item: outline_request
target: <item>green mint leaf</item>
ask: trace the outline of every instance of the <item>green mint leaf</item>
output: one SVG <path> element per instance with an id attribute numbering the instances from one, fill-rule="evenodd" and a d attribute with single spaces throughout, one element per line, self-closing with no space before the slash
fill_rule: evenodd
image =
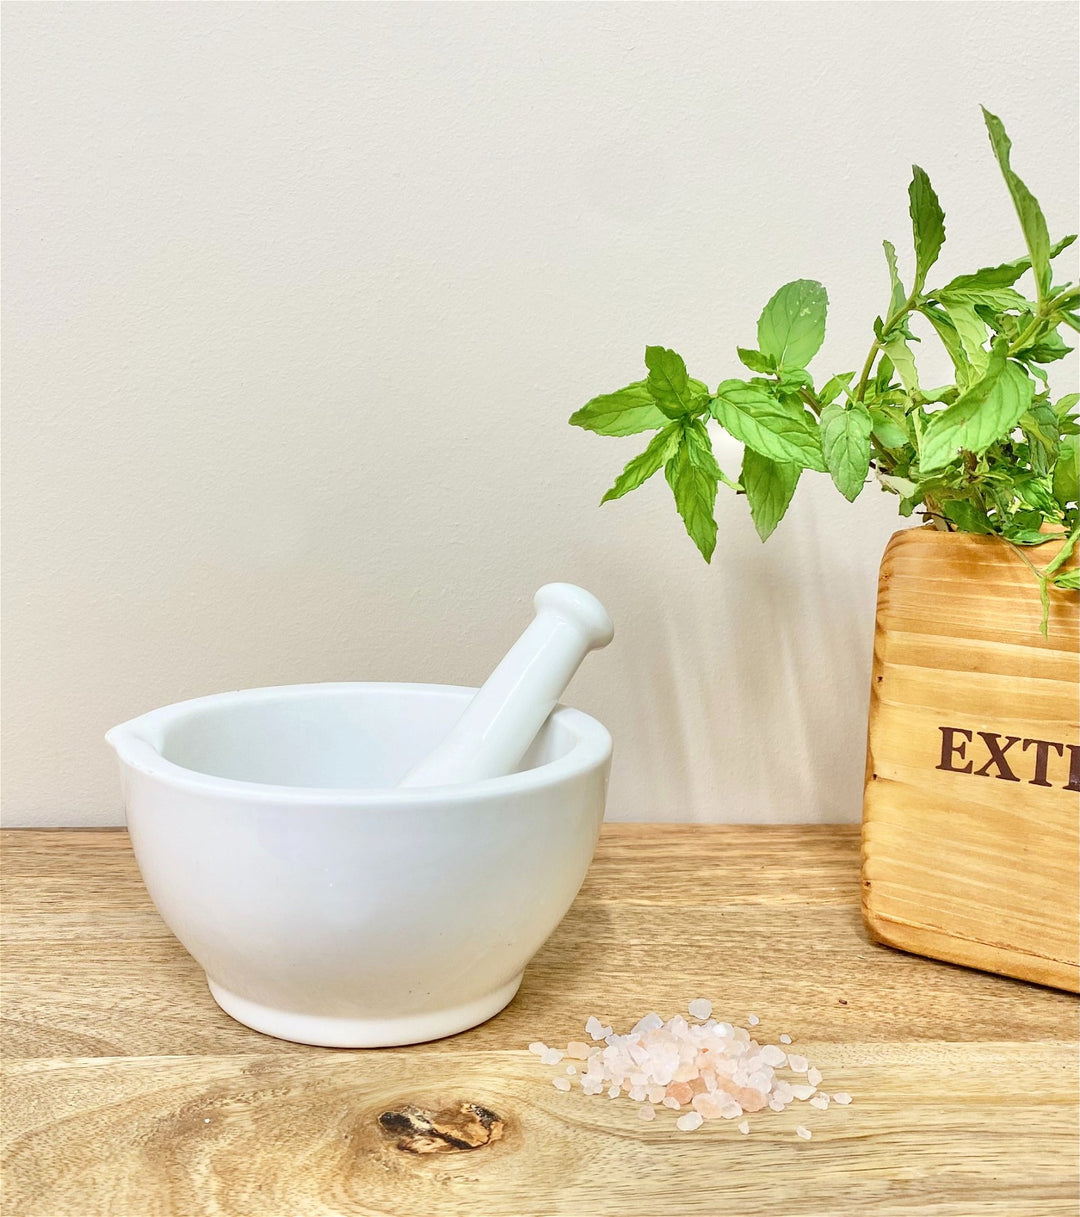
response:
<path id="1" fill-rule="evenodd" d="M 872 422 L 872 435 L 885 449 L 901 449 L 909 443 L 908 432 L 898 419 L 888 409 L 880 407 L 870 407 L 869 411 Z M 902 418 L 902 412 L 897 412 Z"/>
<path id="2" fill-rule="evenodd" d="M 1051 331 L 1042 335 L 1038 341 L 1024 347 L 1016 356 L 1019 360 L 1040 363 L 1049 363 L 1066 357 L 1073 349 L 1064 342 L 1056 331 Z"/>
<path id="3" fill-rule="evenodd" d="M 818 396 L 818 400 L 824 405 L 834 401 L 840 393 L 848 388 L 854 377 L 853 371 L 832 376 L 826 383 Z"/>
<path id="4" fill-rule="evenodd" d="M 597 396 L 570 417 L 571 424 L 604 436 L 625 436 L 663 427 L 669 419 L 658 408 L 644 381 L 639 381 L 613 393 Z"/>
<path id="5" fill-rule="evenodd" d="M 908 299 L 907 294 L 899 277 L 896 250 L 891 241 L 885 240 L 883 244 L 888 266 L 891 290 L 890 294 L 889 315 L 894 317 L 901 312 Z"/>
<path id="6" fill-rule="evenodd" d="M 1059 431 L 1058 418 L 1054 408 L 1048 401 L 1036 401 L 1028 412 L 1021 417 L 1019 424 L 1029 442 L 1029 457 L 1033 471 L 1041 477 L 1051 473 L 1059 450 Z"/>
<path id="7" fill-rule="evenodd" d="M 645 352 L 645 362 L 649 372 L 646 383 L 649 392 L 659 408 L 668 418 L 678 418 L 691 413 L 693 406 L 693 392 L 683 358 L 674 351 L 660 346 L 647 346 Z"/>
<path id="8" fill-rule="evenodd" d="M 919 393 L 919 384 L 917 370 L 914 358 L 906 339 L 899 333 L 893 333 L 884 346 L 884 350 L 892 361 L 906 391 L 910 394 Z"/>
<path id="9" fill-rule="evenodd" d="M 981 268 L 971 274 L 958 276 L 945 285 L 940 291 L 945 292 L 975 288 L 989 288 L 1008 287 L 1015 283 L 1031 266 L 1031 256 L 1027 256 L 993 267 Z M 1050 247 L 1049 258 L 1052 260 L 1077 240 L 1077 234 L 1071 234 L 1062 238 Z M 936 297 L 939 293 L 935 292 L 930 294 Z"/>
<path id="10" fill-rule="evenodd" d="M 1046 222 L 1039 204 L 1024 183 L 1010 167 L 1011 142 L 1000 119 L 983 107 L 982 111 L 992 147 L 1020 220 L 1022 230 L 1029 252 L 1040 300 L 1046 297 L 1051 284 L 1050 243 Z"/>
<path id="11" fill-rule="evenodd" d="M 740 482 L 746 494 L 755 528 L 763 543 L 770 536 L 788 509 L 801 473 L 800 465 L 788 462 L 776 462 L 747 446 L 744 451 Z"/>
<path id="12" fill-rule="evenodd" d="M 1046 566 L 1043 571 L 1044 576 L 1054 575 L 1071 555 L 1080 537 L 1080 530 L 1074 530 L 1068 537 L 1057 554 Z"/>
<path id="13" fill-rule="evenodd" d="M 759 351 L 739 347 L 736 351 L 741 362 L 752 371 L 771 376 L 776 370 L 775 360 Z"/>
<path id="14" fill-rule="evenodd" d="M 958 499 L 946 501 L 943 505 L 942 510 L 947 519 L 954 523 L 960 531 L 984 535 L 992 535 L 994 530 L 985 513 L 969 500 Z"/>
<path id="15" fill-rule="evenodd" d="M 1057 417 L 1063 421 L 1069 417 L 1074 408 L 1080 401 L 1080 393 L 1075 392 L 1066 395 L 1060 399 L 1055 403 L 1053 408 Z"/>
<path id="16" fill-rule="evenodd" d="M 877 476 L 879 481 L 886 490 L 899 496 L 903 499 L 914 501 L 917 495 L 918 487 L 914 481 L 895 475 L 884 474 L 879 472 Z"/>
<path id="17" fill-rule="evenodd" d="M 931 416 L 924 431 L 920 454 L 920 469 L 924 474 L 944 467 L 963 450 L 979 455 L 995 441 L 1009 434 L 1032 404 L 1035 386 L 1020 366 L 1007 359 L 1008 343 L 1002 338 L 994 342 L 986 371 L 951 406 Z"/>
<path id="18" fill-rule="evenodd" d="M 883 353 L 878 365 L 878 369 L 873 384 L 877 395 L 882 396 L 890 391 L 893 373 L 895 369 L 893 364 L 887 353 Z"/>
<path id="19" fill-rule="evenodd" d="M 944 345 L 954 366 L 958 387 L 965 388 L 972 378 L 972 370 L 954 323 L 947 313 L 941 308 L 925 304 L 918 309 L 930 322 Z"/>
<path id="20" fill-rule="evenodd" d="M 947 286 L 934 293 L 934 297 L 948 309 L 955 303 L 960 302 L 972 306 L 979 304 L 987 306 L 997 311 L 1013 310 L 1024 311 L 1030 307 L 1028 301 L 1016 290 L 1007 286 L 992 286 L 975 282 L 956 286 Z"/>
<path id="21" fill-rule="evenodd" d="M 869 411 L 864 405 L 854 405 L 848 408 L 833 402 L 823 409 L 821 417 L 821 436 L 823 450 L 828 470 L 836 486 L 849 501 L 853 501 L 862 489 L 867 477 L 870 458 L 870 440 L 872 423 Z"/>
<path id="22" fill-rule="evenodd" d="M 684 522 L 688 534 L 695 543 L 707 562 L 711 561 L 716 542 L 717 528 L 714 516 L 715 501 L 721 473 L 713 454 L 708 434 L 703 421 L 695 419 L 682 425 L 678 448 L 666 463 L 665 474 L 674 496 L 676 507 Z"/>
<path id="23" fill-rule="evenodd" d="M 679 445 L 682 433 L 682 424 L 673 421 L 656 434 L 644 451 L 628 463 L 611 488 L 603 496 L 600 504 L 617 499 L 640 486 L 661 468 L 675 452 Z"/>
<path id="24" fill-rule="evenodd" d="M 781 287 L 767 303 L 758 321 L 758 342 L 761 353 L 773 360 L 777 368 L 805 368 L 821 346 L 824 339 L 827 310 L 827 292 L 819 282 L 808 280 L 796 280 Z"/>
<path id="25" fill-rule="evenodd" d="M 1046 544 L 1056 538 L 1052 534 L 1046 533 L 1037 528 L 1007 526 L 1003 533 L 1006 539 L 1019 546 L 1034 547 Z"/>
<path id="26" fill-rule="evenodd" d="M 1052 482 L 1052 489 L 1055 500 L 1063 508 L 1080 501 L 1080 445 L 1075 434 L 1061 439 L 1057 462 L 1054 468 Z"/>
<path id="27" fill-rule="evenodd" d="M 915 293 L 921 292 L 928 272 L 937 260 L 945 239 L 944 214 L 927 174 L 915 164 L 909 191 L 909 211 L 912 222 L 916 260 Z"/>
<path id="28" fill-rule="evenodd" d="M 968 362 L 976 375 L 980 375 L 987 368 L 990 353 L 984 348 L 987 340 L 987 326 L 971 304 L 958 300 L 950 299 L 947 314 L 953 325 Z"/>
<path id="29" fill-rule="evenodd" d="M 762 455 L 781 462 L 791 462 L 820 471 L 826 471 L 816 421 L 800 406 L 775 395 L 760 385 L 752 385 L 736 380 L 727 380 L 720 385 L 711 405 L 714 417 L 730 434 Z"/>
<path id="30" fill-rule="evenodd" d="M 998 266 L 981 268 L 973 273 L 956 277 L 942 288 L 930 294 L 936 298 L 943 292 L 947 293 L 975 289 L 992 289 L 1009 287 L 1019 279 L 1031 265 L 1029 257 L 1024 257 Z"/>
<path id="31" fill-rule="evenodd" d="M 1076 567 L 1067 570 L 1058 572 L 1052 577 L 1054 585 L 1057 589 L 1076 591 L 1080 590 L 1080 568 Z"/>

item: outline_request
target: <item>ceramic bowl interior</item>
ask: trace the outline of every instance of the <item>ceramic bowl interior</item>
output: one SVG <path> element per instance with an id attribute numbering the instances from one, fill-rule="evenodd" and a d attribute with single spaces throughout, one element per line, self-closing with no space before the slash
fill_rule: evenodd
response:
<path id="1" fill-rule="evenodd" d="M 443 739 L 463 710 L 473 691 L 451 687 L 380 686 L 375 696 L 358 695 L 356 689 L 342 686 L 291 692 L 285 698 L 239 694 L 202 700 L 164 725 L 157 746 L 162 759 L 185 770 L 214 777 L 257 784 L 318 789 L 385 789 L 395 786 L 409 769 Z M 515 772 L 532 770 L 568 756 L 580 740 L 564 715 L 556 714 L 547 722 Z"/>

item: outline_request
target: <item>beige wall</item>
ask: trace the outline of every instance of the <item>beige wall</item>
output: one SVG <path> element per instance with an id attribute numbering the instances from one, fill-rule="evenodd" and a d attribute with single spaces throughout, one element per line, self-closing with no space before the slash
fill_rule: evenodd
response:
<path id="1" fill-rule="evenodd" d="M 601 440 L 565 426 L 566 416 L 592 394 L 636 379 L 645 342 L 674 344 L 710 382 L 735 373 L 734 346 L 751 342 L 760 305 L 787 278 L 821 277 L 833 301 L 823 369 L 859 362 L 887 290 L 880 240 L 907 241 L 906 186 L 912 159 L 927 167 L 947 209 L 946 275 L 1020 253 L 1020 236 L 981 130 L 979 100 L 1003 115 L 1016 142 L 1015 163 L 1042 200 L 1055 235 L 1076 224 L 1076 8 L 1070 4 L 8 4 L 5 23 L 6 213 L 4 703 L 5 816 L 9 824 L 118 823 L 117 774 L 100 736 L 113 723 L 165 702 L 239 686 L 338 678 L 479 682 L 525 622 L 532 590 L 547 579 L 578 580 L 606 600 L 618 625 L 617 643 L 583 668 L 567 699 L 600 716 L 617 740 L 610 815 L 637 819 L 828 820 L 858 817 L 876 563 L 895 522 L 894 502 L 870 488 L 853 507 L 811 474 L 776 537 L 760 546 L 743 501 L 721 494 L 718 556 L 707 568 L 685 538 L 662 480 L 601 511 L 597 499 L 639 442 Z M 720 463 L 734 474 L 739 458 L 721 444 Z"/>

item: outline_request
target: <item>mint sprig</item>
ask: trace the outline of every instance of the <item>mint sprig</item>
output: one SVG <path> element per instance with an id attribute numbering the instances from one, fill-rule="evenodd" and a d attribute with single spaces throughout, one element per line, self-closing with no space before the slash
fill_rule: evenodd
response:
<path id="1" fill-rule="evenodd" d="M 803 469 L 827 474 L 848 501 L 857 498 L 872 472 L 883 490 L 898 495 L 901 516 L 920 514 L 939 528 L 1001 537 L 1022 550 L 1058 537 L 1068 540 L 1056 559 L 1041 570 L 1033 564 L 1048 613 L 1050 587 L 1077 590 L 1076 570 L 1063 570 L 1079 528 L 1077 393 L 1052 401 L 1047 368 L 1070 351 L 1058 330 L 1080 330 L 1080 283 L 1054 283 L 1053 261 L 1077 239 L 1071 234 L 1052 244 L 1042 208 L 1011 165 L 1012 145 L 1000 119 L 983 109 L 991 147 L 1017 211 L 1027 255 L 953 277 L 936 289 L 926 286 L 946 242 L 945 215 L 926 171 L 915 165 L 908 195 L 914 257 L 908 290 L 894 244 L 884 241 L 889 284 L 888 308 L 873 322 L 873 341 L 859 373 L 837 373 L 817 391 L 809 366 L 824 342 L 828 305 L 826 289 L 815 280 L 798 279 L 784 285 L 768 300 L 757 322 L 757 346 L 736 348 L 746 374 L 721 380 L 714 391 L 690 375 L 680 354 L 660 345 L 645 348 L 646 378 L 588 402 L 569 419 L 572 424 L 608 437 L 655 431 L 645 451 L 630 461 L 601 501 L 622 497 L 663 468 L 688 533 L 708 562 L 716 546 L 715 503 L 721 481 L 747 498 L 758 535 L 765 541 L 786 514 Z M 920 338 L 910 327 L 916 319 L 941 343 L 955 369 L 952 384 L 924 387 L 915 355 Z M 719 470 L 707 428 L 712 421 L 745 447 L 738 483 Z M 1018 285 L 1029 275 L 1035 291 L 1029 296 Z"/>

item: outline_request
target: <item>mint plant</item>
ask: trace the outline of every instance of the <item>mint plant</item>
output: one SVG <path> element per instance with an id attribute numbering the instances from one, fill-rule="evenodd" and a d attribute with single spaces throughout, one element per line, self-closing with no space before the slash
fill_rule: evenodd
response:
<path id="1" fill-rule="evenodd" d="M 764 542 L 785 515 L 803 470 L 828 473 L 844 498 L 854 501 L 872 474 L 883 489 L 898 496 L 901 517 L 918 513 L 941 529 L 999 536 L 1016 547 L 1041 583 L 1045 626 L 1049 586 L 1077 590 L 1077 571 L 1062 569 L 1078 538 L 1078 393 L 1053 399 L 1046 367 L 1069 353 L 1059 327 L 1080 331 L 1080 285 L 1054 282 L 1052 260 L 1076 240 L 1075 233 L 1051 244 L 1043 210 L 1011 166 L 1011 144 L 1001 120 L 983 108 L 990 143 L 1019 217 L 1027 255 L 926 287 L 945 240 L 944 212 L 926 172 L 915 165 L 909 191 L 914 250 L 910 284 L 904 286 L 894 245 L 883 242 L 890 286 L 889 305 L 873 324 L 873 341 L 860 369 L 830 375 L 818 389 L 808 366 L 824 341 L 828 298 L 820 282 L 802 279 L 787 283 L 770 298 L 758 320 L 756 348 L 737 348 L 738 359 L 752 375 L 722 380 L 715 391 L 689 375 L 682 356 L 662 346 L 645 347 L 646 379 L 594 398 L 571 416 L 570 423 L 608 437 L 655 431 L 646 449 L 630 461 L 601 501 L 618 499 L 663 469 L 688 533 L 708 563 L 716 545 L 715 501 L 720 483 L 746 496 L 755 528 Z M 910 321 L 924 318 L 953 363 L 955 382 L 931 388 L 921 384 Z M 745 446 L 738 480 L 723 473 L 714 456 L 708 426 L 712 421 Z M 1063 536 L 1066 542 L 1052 562 L 1039 569 L 1022 551 Z"/>

